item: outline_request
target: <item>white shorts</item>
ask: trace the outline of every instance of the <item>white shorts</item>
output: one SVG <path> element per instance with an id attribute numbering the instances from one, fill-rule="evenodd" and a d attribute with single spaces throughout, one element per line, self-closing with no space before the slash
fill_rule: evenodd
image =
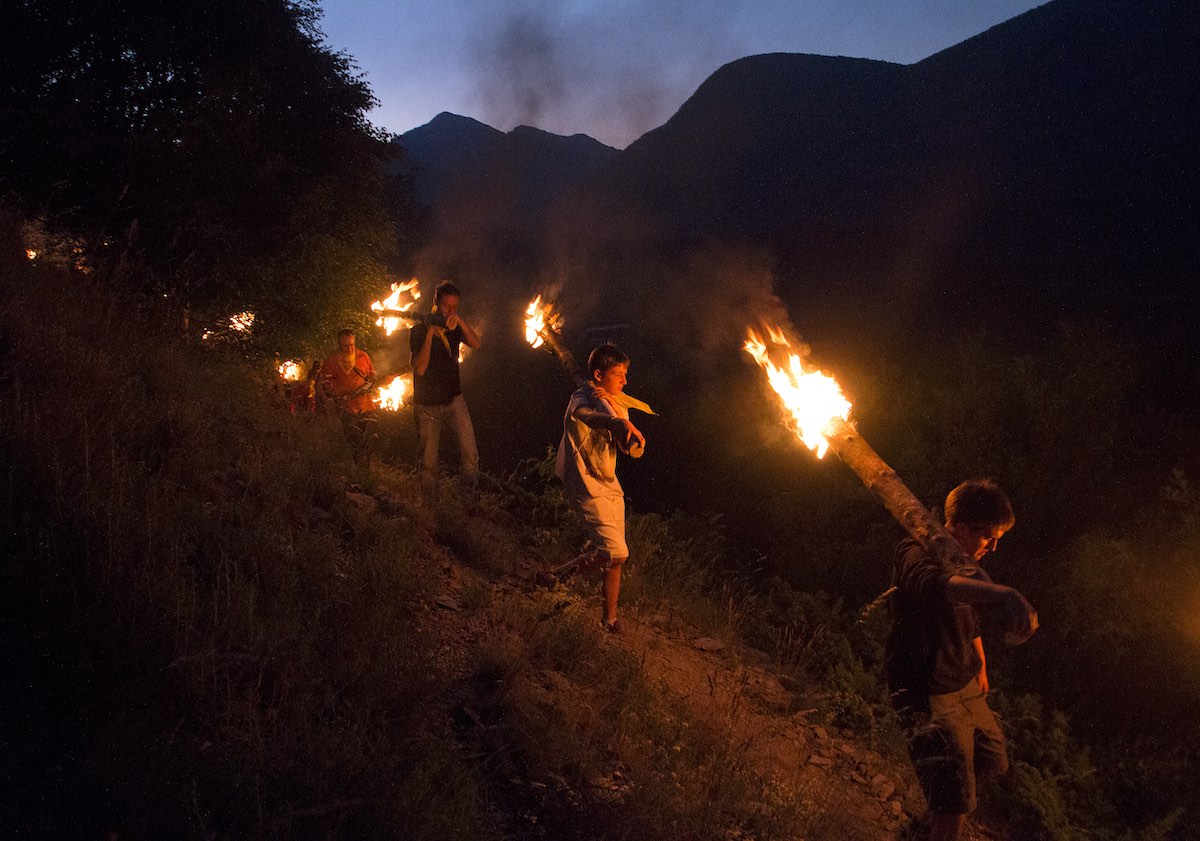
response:
<path id="1" fill-rule="evenodd" d="M 610 559 L 628 559 L 629 552 L 625 539 L 625 505 L 623 496 L 569 498 L 570 505 L 582 519 L 588 535 L 599 549 L 606 553 Z"/>

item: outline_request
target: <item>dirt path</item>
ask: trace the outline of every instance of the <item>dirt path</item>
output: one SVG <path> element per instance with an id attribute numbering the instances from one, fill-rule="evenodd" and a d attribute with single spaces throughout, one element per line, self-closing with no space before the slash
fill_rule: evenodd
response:
<path id="1" fill-rule="evenodd" d="M 644 672 L 682 714 L 728 735 L 731 754 L 743 758 L 742 766 L 764 787 L 781 786 L 806 793 L 815 811 L 834 816 L 847 841 L 881 841 L 892 839 L 911 811 L 920 812 L 924 805 L 907 764 L 885 758 L 861 734 L 834 731 L 816 720 L 818 712 L 782 682 L 765 654 L 673 626 L 663 615 L 631 609 L 622 612 L 623 634 L 606 637 L 606 643 L 623 647 L 640 660 Z M 442 664 L 449 674 L 464 675 L 479 628 L 479 616 L 468 608 L 484 591 L 489 601 L 533 598 L 535 576 L 544 563 L 522 551 L 507 528 L 481 518 L 470 518 L 478 540 L 494 543 L 496 553 L 514 559 L 507 573 L 485 574 L 461 561 L 461 548 L 445 545 L 431 528 L 436 557 L 429 558 L 438 575 L 436 593 L 427 606 L 425 629 L 439 640 Z M 409 510 L 415 525 L 419 520 L 415 499 L 391 500 L 389 505 Z"/>

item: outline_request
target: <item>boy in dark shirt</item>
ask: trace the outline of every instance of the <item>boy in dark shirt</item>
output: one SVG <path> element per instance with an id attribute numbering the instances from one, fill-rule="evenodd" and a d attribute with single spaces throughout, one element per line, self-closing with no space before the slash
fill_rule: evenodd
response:
<path id="1" fill-rule="evenodd" d="M 1008 768 L 1004 736 L 998 720 L 985 701 L 988 683 L 978 609 L 992 603 L 1004 609 L 1015 642 L 1025 642 L 1037 628 L 1037 613 L 1017 590 L 993 583 L 978 565 L 953 566 L 933 558 L 911 538 L 898 545 L 893 570 L 893 627 L 885 648 L 885 671 L 917 774 L 929 806 L 927 838 L 933 841 L 954 841 L 961 836 L 966 817 L 976 806 L 977 780 L 1001 776 Z M 1015 522 L 1011 504 L 1001 488 L 989 480 L 974 480 L 962 483 L 946 499 L 946 527 L 972 564 L 979 564 Z"/>
<path id="2" fill-rule="evenodd" d="M 454 284 L 444 281 L 434 292 L 434 310 L 444 324 L 417 323 L 410 332 L 410 346 L 414 379 L 414 415 L 418 429 L 422 491 L 427 504 L 437 500 L 436 468 L 442 426 L 447 423 L 457 436 L 462 462 L 462 483 L 473 491 L 478 479 L 478 452 L 470 416 L 460 389 L 459 364 L 460 344 L 476 350 L 480 345 L 479 335 L 459 315 L 460 292 Z"/>

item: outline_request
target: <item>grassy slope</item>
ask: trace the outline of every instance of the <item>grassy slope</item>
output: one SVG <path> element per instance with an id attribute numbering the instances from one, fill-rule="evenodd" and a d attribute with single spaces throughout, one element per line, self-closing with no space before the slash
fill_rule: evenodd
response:
<path id="1" fill-rule="evenodd" d="M 901 804 L 917 809 L 888 724 L 875 722 L 870 676 L 856 670 L 816 599 L 767 604 L 713 576 L 719 546 L 704 528 L 635 515 L 630 528 L 634 557 L 622 598 L 633 632 L 618 641 L 601 633 L 589 582 L 543 591 L 528 584 L 534 570 L 569 556 L 581 537 L 556 492 L 543 482 L 546 463 L 531 462 L 520 487 L 497 484 L 469 517 L 453 502 L 433 515 L 419 509 L 413 478 L 405 469 L 382 464 L 370 478 L 352 474 L 333 418 L 293 418 L 237 350 L 191 346 L 157 325 L 146 307 L 111 299 L 84 277 L 14 259 L 1 267 L 0 426 L 3 455 L 3 666 L 11 681 L 0 707 L 4 821 L 21 838 L 123 837 L 682 838 L 887 838 Z M 772 611 L 787 620 L 768 657 L 736 645 Z M 727 641 L 721 652 L 698 652 L 691 642 L 702 635 Z"/>

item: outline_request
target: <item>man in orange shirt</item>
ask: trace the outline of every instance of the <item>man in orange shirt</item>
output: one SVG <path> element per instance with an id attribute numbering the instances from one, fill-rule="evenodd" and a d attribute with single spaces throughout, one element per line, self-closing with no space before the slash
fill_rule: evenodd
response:
<path id="1" fill-rule="evenodd" d="M 338 332 L 338 349 L 323 362 L 321 369 L 321 389 L 323 395 L 337 406 L 344 434 L 351 447 L 356 465 L 369 470 L 371 440 L 374 434 L 373 427 L 377 419 L 375 412 L 376 406 L 371 390 L 375 382 L 376 374 L 369 355 L 356 347 L 355 334 L 349 328 Z"/>

